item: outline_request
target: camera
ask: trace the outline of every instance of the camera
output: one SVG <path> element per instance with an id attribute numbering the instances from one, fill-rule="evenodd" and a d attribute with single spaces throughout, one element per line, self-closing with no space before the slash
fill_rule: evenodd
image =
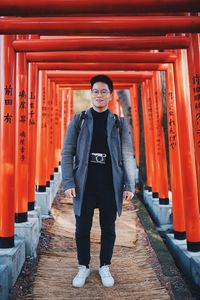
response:
<path id="1" fill-rule="evenodd" d="M 108 156 L 104 153 L 91 153 L 90 158 L 90 162 L 95 163 L 105 164 L 106 162 L 106 156 Z"/>

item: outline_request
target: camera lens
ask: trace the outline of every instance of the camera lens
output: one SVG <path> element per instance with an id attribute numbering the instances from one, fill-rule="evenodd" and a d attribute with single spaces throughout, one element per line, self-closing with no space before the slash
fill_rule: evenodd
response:
<path id="1" fill-rule="evenodd" d="M 99 154 L 96 158 L 96 159 L 98 162 L 102 162 L 103 161 L 101 156 Z"/>

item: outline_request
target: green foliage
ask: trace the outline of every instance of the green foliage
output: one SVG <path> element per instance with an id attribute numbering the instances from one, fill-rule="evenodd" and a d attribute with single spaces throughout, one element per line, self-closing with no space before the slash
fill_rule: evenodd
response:
<path id="1" fill-rule="evenodd" d="M 90 91 L 88 90 L 78 90 L 74 91 L 74 112 L 76 113 L 80 112 L 84 110 L 87 110 L 90 106 L 91 108 L 91 102 Z"/>

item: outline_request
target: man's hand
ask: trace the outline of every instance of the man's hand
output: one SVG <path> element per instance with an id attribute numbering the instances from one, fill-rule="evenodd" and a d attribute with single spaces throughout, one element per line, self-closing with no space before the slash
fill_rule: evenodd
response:
<path id="1" fill-rule="evenodd" d="M 123 194 L 123 201 L 126 200 L 124 201 L 129 201 L 133 198 L 134 194 L 133 193 L 128 191 L 124 191 Z"/>
<path id="2" fill-rule="evenodd" d="M 72 188 L 65 190 L 65 194 L 67 198 L 71 198 L 76 197 L 76 195 L 75 188 Z"/>

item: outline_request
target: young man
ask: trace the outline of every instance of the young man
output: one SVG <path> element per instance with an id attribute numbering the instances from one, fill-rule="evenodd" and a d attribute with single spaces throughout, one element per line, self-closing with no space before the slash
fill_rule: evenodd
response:
<path id="1" fill-rule="evenodd" d="M 135 183 L 135 161 L 133 155 L 131 134 L 127 124 L 124 118 L 117 119 L 108 109 L 108 104 L 112 99 L 113 85 L 112 81 L 108 76 L 102 75 L 97 75 L 90 80 L 91 88 L 92 108 L 86 111 L 85 119 L 82 122 L 82 126 L 77 126 L 80 122 L 80 114 L 75 115 L 68 127 L 64 143 L 62 154 L 62 172 L 63 186 L 66 196 L 73 199 L 73 203 L 76 222 L 76 232 L 75 232 L 79 270 L 72 283 L 74 287 L 82 287 L 90 273 L 89 262 L 90 264 L 90 233 L 94 210 L 97 206 L 99 209 L 99 213 L 101 232 L 100 266 L 99 272 L 103 286 L 109 287 L 114 285 L 114 280 L 109 270 L 109 266 L 111 261 L 115 239 L 115 228 L 116 212 L 121 215 L 123 199 L 131 200 L 133 196 Z"/>

